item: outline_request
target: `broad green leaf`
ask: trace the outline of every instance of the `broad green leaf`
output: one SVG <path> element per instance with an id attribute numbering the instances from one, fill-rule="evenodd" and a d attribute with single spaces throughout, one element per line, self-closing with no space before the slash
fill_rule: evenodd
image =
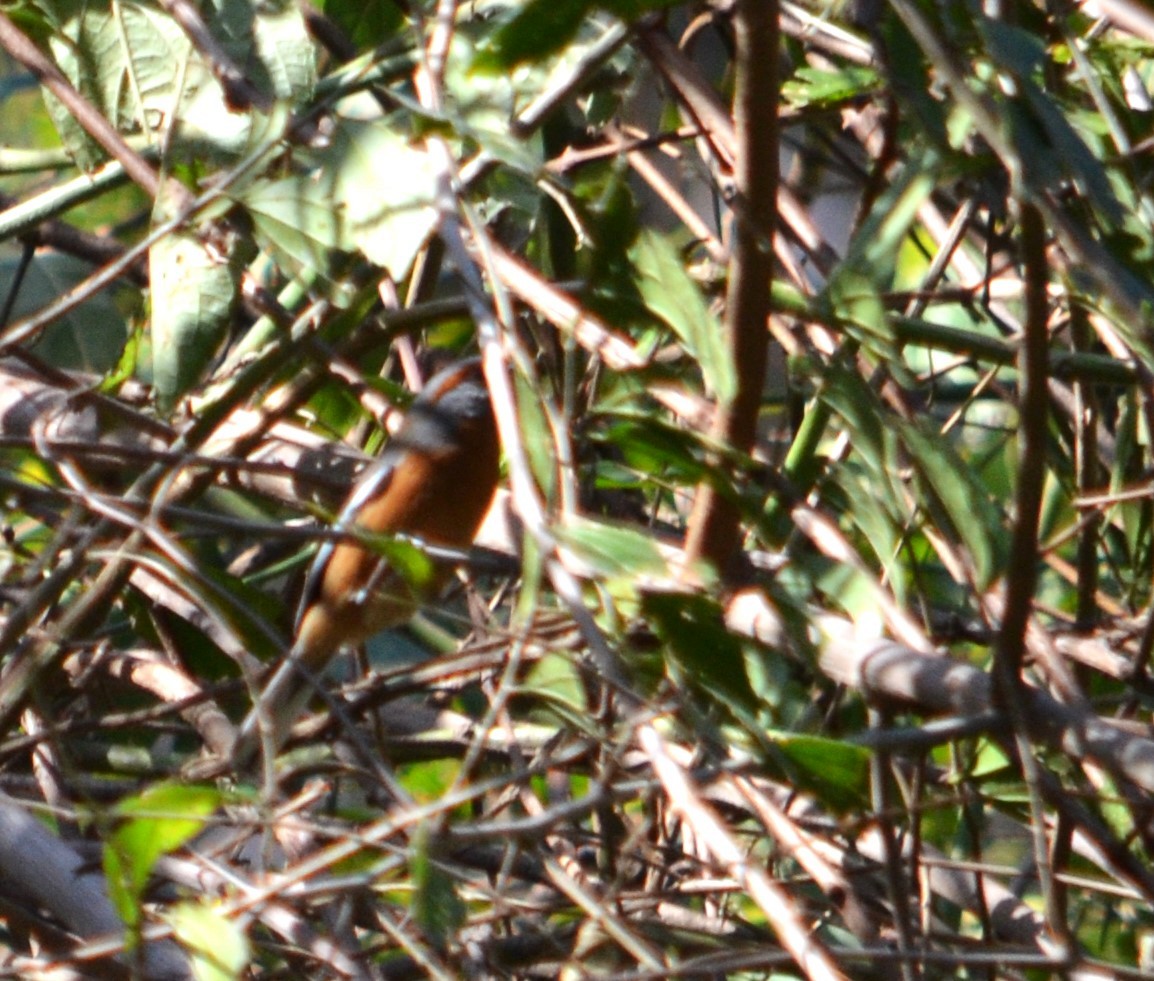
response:
<path id="1" fill-rule="evenodd" d="M 123 133 L 141 133 L 157 143 L 176 119 L 179 123 L 164 145 L 197 156 L 231 156 L 247 148 L 265 129 L 269 122 L 257 111 L 237 111 L 228 105 L 222 87 L 174 20 L 159 6 L 128 0 L 53 0 L 48 6 L 59 30 L 50 37 L 51 52 L 69 81 Z M 294 5 L 273 3 L 255 9 L 248 0 L 221 0 L 203 5 L 206 25 L 263 98 L 297 104 L 311 93 L 316 81 L 315 51 L 299 11 Z M 91 168 L 103 158 L 103 153 L 69 113 L 52 96 L 46 99 L 64 144 L 83 167 Z"/>
<path id="2" fill-rule="evenodd" d="M 723 705 L 732 700 L 741 710 L 755 710 L 758 702 L 747 673 L 744 649 L 740 641 L 725 626 L 722 609 L 715 600 L 699 594 L 668 592 L 648 592 L 642 597 L 642 616 L 661 641 L 670 660 L 669 667 L 682 683 L 708 692 Z"/>
<path id="3" fill-rule="evenodd" d="M 256 237 L 265 249 L 283 264 L 324 274 L 328 273 L 334 252 L 352 249 L 351 238 L 346 234 L 342 214 L 337 208 L 331 190 L 316 180 L 295 176 L 271 181 L 258 181 L 244 192 L 241 199 L 252 219 Z"/>
<path id="4" fill-rule="evenodd" d="M 311 171 L 253 186 L 239 197 L 252 215 L 259 239 L 273 252 L 285 252 L 304 267 L 326 272 L 332 251 L 360 249 L 369 260 L 387 269 L 396 280 L 403 280 L 437 220 L 433 206 L 435 188 L 434 175 L 424 152 L 412 147 L 405 136 L 386 119 L 363 122 L 346 119 L 340 122 L 328 146 L 313 155 Z"/>
<path id="5" fill-rule="evenodd" d="M 434 175 L 426 154 L 410 145 L 406 137 L 385 120 L 365 124 L 346 121 L 339 127 L 323 162 L 331 174 L 334 202 L 342 211 L 348 234 L 369 260 L 384 268 L 398 281 L 403 279 L 435 225 L 436 214 L 432 206 L 435 194 Z"/>
<path id="6" fill-rule="evenodd" d="M 571 548 L 573 552 L 604 576 L 613 579 L 663 578 L 669 576 L 669 569 L 661 553 L 652 537 L 629 526 L 612 524 L 602 521 L 579 517 L 556 529 L 557 537 Z"/>
<path id="7" fill-rule="evenodd" d="M 637 272 L 637 286 L 649 310 L 669 325 L 701 368 L 707 387 L 722 402 L 729 402 L 736 393 L 736 373 L 722 335 L 721 325 L 709 309 L 698 287 L 685 270 L 678 253 L 664 236 L 645 228 L 638 235 L 630 252 L 630 258 Z"/>
<path id="8" fill-rule="evenodd" d="M 476 68 L 494 73 L 504 72 L 527 61 L 540 60 L 556 53 L 575 36 L 583 23 L 596 7 L 596 0 L 526 0 L 512 18 L 491 34 L 475 62 Z"/>
<path id="9" fill-rule="evenodd" d="M 225 104 L 223 111 L 242 118 L 243 125 L 234 125 L 231 140 L 226 140 L 222 122 L 222 106 L 204 94 L 185 113 L 184 127 L 177 130 L 177 148 L 196 163 L 205 155 L 205 146 L 214 159 L 223 153 L 227 161 L 283 134 L 292 110 L 306 103 L 313 96 L 317 81 L 315 49 L 299 8 L 289 4 L 272 3 L 258 8 L 251 39 L 242 34 L 228 46 L 239 65 L 256 67 L 249 75 L 263 97 L 271 96 L 273 103 L 264 110 L 254 108 L 247 112 L 232 112 Z M 235 24 L 237 18 L 252 17 L 252 7 L 247 0 L 228 0 L 227 10 L 231 11 L 232 30 L 242 29 Z"/>
<path id="10" fill-rule="evenodd" d="M 228 257 L 217 254 L 194 232 L 180 230 L 167 235 L 154 244 L 149 252 L 153 381 L 161 408 L 171 408 L 179 398 L 197 383 L 227 335 L 239 280 L 239 271 Z"/>
<path id="11" fill-rule="evenodd" d="M 790 776 L 797 781 L 799 788 L 814 792 L 824 805 L 841 811 L 868 804 L 870 751 L 865 747 L 821 736 L 777 731 L 770 731 L 765 735 L 789 763 Z"/>
<path id="12" fill-rule="evenodd" d="M 126 925 L 134 928 L 141 921 L 139 900 L 158 859 L 182 846 L 188 839 L 199 832 L 220 803 L 220 794 L 215 788 L 167 783 L 153 785 L 139 795 L 119 802 L 113 814 L 120 823 L 105 842 L 104 865 L 111 898 Z"/>
<path id="13" fill-rule="evenodd" d="M 209 903 L 186 901 L 174 905 L 165 912 L 164 918 L 171 926 L 176 938 L 190 954 L 193 977 L 198 981 L 237 981 L 242 977 L 252 958 L 252 952 L 247 937 L 234 918 L 224 915 L 223 911 Z"/>
<path id="14" fill-rule="evenodd" d="M 401 8 L 392 0 L 324 0 L 317 5 L 326 15 L 342 27 L 357 50 L 362 51 L 378 47 L 394 36 L 404 24 L 404 17 Z"/>
<path id="15" fill-rule="evenodd" d="M 258 89 L 274 98 L 296 104 L 310 96 L 316 84 L 316 52 L 299 6 L 282 0 L 255 4 L 250 0 L 208 0 L 202 7 L 208 26 Z"/>
<path id="16" fill-rule="evenodd" d="M 124 349 L 127 332 L 123 306 L 117 303 L 118 293 L 106 290 L 98 293 L 48 326 L 37 341 L 34 349 L 38 356 L 57 368 L 104 373 L 116 365 Z M 36 255 L 23 276 L 11 315 L 16 318 L 32 314 L 71 290 L 91 273 L 90 267 L 79 260 L 59 253 L 41 252 Z M 0 262 L 0 296 L 7 297 L 15 286 L 14 279 L 19 263 L 15 258 Z"/>
<path id="17" fill-rule="evenodd" d="M 558 80 L 558 74 L 573 66 L 588 44 L 577 42 L 570 46 L 561 57 L 538 64 L 524 65 L 512 71 L 495 73 L 477 69 L 478 54 L 471 35 L 459 31 L 454 37 L 445 72 L 446 111 L 455 139 L 466 145 L 474 141 L 496 160 L 506 165 L 494 174 L 488 185 L 495 192 L 488 205 L 493 208 L 516 207 L 517 201 L 510 189 L 517 188 L 529 215 L 536 213 L 540 200 L 541 141 L 535 138 L 526 140 L 511 130 L 509 122 L 521 108 L 533 101 L 547 89 L 551 79 Z M 521 181 L 513 182 L 514 175 L 520 175 Z"/>
<path id="18" fill-rule="evenodd" d="M 159 7 L 129 1 L 118 5 L 119 17 L 114 15 L 111 1 L 90 3 L 79 0 L 55 0 L 49 5 L 60 31 L 50 36 L 50 49 L 58 65 L 70 82 L 122 133 L 156 130 L 177 104 L 176 80 L 179 72 L 191 63 L 191 47 L 181 28 Z M 46 93 L 46 104 L 65 146 L 84 169 L 92 169 L 105 155 L 62 103 Z M 205 73 L 184 73 L 184 94 L 191 97 L 208 79 Z"/>

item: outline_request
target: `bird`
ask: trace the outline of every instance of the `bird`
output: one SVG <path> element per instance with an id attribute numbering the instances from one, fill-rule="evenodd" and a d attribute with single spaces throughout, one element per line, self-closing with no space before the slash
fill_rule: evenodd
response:
<path id="1" fill-rule="evenodd" d="M 471 545 L 490 506 L 499 481 L 500 447 L 497 428 L 478 357 L 449 365 L 432 377 L 411 405 L 400 428 L 356 482 L 333 527 L 339 532 L 401 536 L 436 549 L 463 549 Z M 342 647 L 358 644 L 379 631 L 407 622 L 421 602 L 436 595 L 452 571 L 452 562 L 436 561 L 432 575 L 420 585 L 409 581 L 361 538 L 329 539 L 320 546 L 308 572 L 297 615 L 293 644 L 262 690 L 257 703 L 242 723 L 230 754 L 234 765 L 246 765 L 260 745 L 261 719 L 266 720 L 274 750 L 282 746 L 313 691 L 314 680 Z"/>

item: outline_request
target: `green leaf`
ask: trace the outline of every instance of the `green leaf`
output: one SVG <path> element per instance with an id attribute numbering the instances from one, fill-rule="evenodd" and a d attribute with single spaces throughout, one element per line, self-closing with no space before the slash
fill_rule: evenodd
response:
<path id="1" fill-rule="evenodd" d="M 895 420 L 899 433 L 919 472 L 945 511 L 954 532 L 966 547 L 974 564 L 978 589 L 986 588 L 1004 567 L 1006 542 L 1001 515 L 975 476 L 972 468 L 962 460 L 950 442 L 937 431 L 927 431 L 917 423 Z"/>
<path id="2" fill-rule="evenodd" d="M 497 168 L 485 185 L 493 196 L 477 205 L 488 209 L 489 218 L 504 208 L 516 208 L 519 196 L 527 214 L 536 214 L 540 201 L 541 140 L 525 139 L 510 129 L 509 121 L 519 110 L 546 92 L 551 80 L 557 84 L 563 72 L 573 69 L 588 43 L 574 42 L 560 57 L 544 63 L 524 66 L 513 72 L 489 72 L 477 66 L 483 58 L 469 34 L 458 32 L 454 37 L 445 72 L 446 114 L 455 138 L 465 145 L 472 141 L 505 167 Z M 587 28 L 583 34 L 594 36 Z"/>
<path id="3" fill-rule="evenodd" d="M 239 981 L 253 957 L 247 937 L 236 921 L 210 903 L 186 901 L 174 905 L 165 912 L 164 918 L 172 927 L 175 937 L 191 955 L 191 965 L 195 981 Z"/>
<path id="4" fill-rule="evenodd" d="M 575 36 L 587 17 L 596 7 L 596 0 L 530 0 L 520 5 L 515 15 L 492 33 L 474 63 L 477 69 L 494 73 L 505 72 L 527 61 L 540 60 L 559 51 Z"/>
<path id="5" fill-rule="evenodd" d="M 880 81 L 877 71 L 873 67 L 857 65 L 846 65 L 833 70 L 819 69 L 803 64 L 782 87 L 782 95 L 791 106 L 799 109 L 811 106 L 828 107 L 862 97 L 875 89 Z"/>
<path id="6" fill-rule="evenodd" d="M 943 149 L 949 146 L 945 103 L 934 96 L 936 79 L 932 69 L 916 41 L 898 16 L 886 16 L 879 19 L 878 28 L 886 54 L 887 80 L 914 127 L 934 145 Z"/>
<path id="7" fill-rule="evenodd" d="M 209 28 L 258 89 L 276 99 L 298 104 L 310 97 L 316 84 L 316 51 L 299 5 L 278 0 L 257 4 L 249 0 L 209 0 L 201 6 Z"/>
<path id="8" fill-rule="evenodd" d="M 797 783 L 800 789 L 810 790 L 819 796 L 823 804 L 838 810 L 846 810 L 868 804 L 869 796 L 868 792 L 870 751 L 865 747 L 825 737 L 777 731 L 766 733 L 772 744 L 788 762 L 790 775 Z"/>
<path id="9" fill-rule="evenodd" d="M 523 440 L 533 477 L 544 494 L 545 500 L 551 504 L 556 503 L 557 487 L 557 467 L 553 437 L 545 411 L 536 392 L 532 390 L 528 380 L 518 373 L 515 377 L 517 411 Z"/>
<path id="10" fill-rule="evenodd" d="M 406 137 L 387 120 L 364 122 L 344 119 L 335 131 L 327 147 L 313 155 L 309 172 L 251 186 L 238 198 L 251 213 L 259 239 L 273 251 L 286 253 L 300 265 L 326 272 L 332 252 L 359 249 L 371 261 L 388 270 L 394 279 L 402 280 L 435 225 L 435 179 L 425 152 L 411 147 Z"/>
<path id="11" fill-rule="evenodd" d="M 557 537 L 601 575 L 615 579 L 665 578 L 669 576 L 669 570 L 665 560 L 652 537 L 631 527 L 587 518 L 577 518 L 556 529 Z"/>
<path id="12" fill-rule="evenodd" d="M 992 776 L 1002 776 L 1013 771 L 1013 764 L 1003 748 L 995 740 L 982 740 L 970 772 L 971 777 L 978 780 L 988 778 Z"/>
<path id="13" fill-rule="evenodd" d="M 726 628 L 721 606 L 711 598 L 697 594 L 666 592 L 648 592 L 642 597 L 642 616 L 662 642 L 671 661 L 670 666 L 684 683 L 711 693 L 723 705 L 732 700 L 745 710 L 754 710 L 759 705 L 746 671 L 744 650 L 740 641 Z"/>
<path id="14" fill-rule="evenodd" d="M 114 395 L 124 383 L 134 378 L 137 374 L 143 336 L 143 328 L 137 327 L 128 336 L 124 345 L 117 363 L 108 373 L 100 385 L 100 390 L 103 394 Z"/>
<path id="15" fill-rule="evenodd" d="M 429 835 L 423 829 L 416 835 L 412 850 L 412 873 L 416 890 L 414 895 L 412 912 L 415 920 L 435 947 L 442 950 L 450 938 L 465 921 L 466 907 L 458 894 L 454 880 L 432 852 Z"/>
<path id="16" fill-rule="evenodd" d="M 905 572 L 900 549 L 907 533 L 899 524 L 889 510 L 889 503 L 878 491 L 877 485 L 867 478 L 859 483 L 860 493 L 855 496 L 852 510 L 847 513 L 847 517 L 860 531 L 885 570 L 887 582 L 900 603 L 904 598 Z M 855 488 L 847 483 L 846 492 L 852 494 Z"/>
<path id="17" fill-rule="evenodd" d="M 877 395 L 857 372 L 835 363 L 827 370 L 819 396 L 847 425 L 852 436 L 854 455 L 868 466 L 873 476 L 885 486 L 891 485 L 892 462 L 887 451 L 887 436 L 885 414 Z"/>
<path id="18" fill-rule="evenodd" d="M 345 233 L 342 215 L 337 209 L 331 189 L 311 179 L 296 176 L 270 181 L 258 181 L 248 188 L 239 199 L 247 209 L 253 221 L 254 232 L 262 247 L 287 266 L 328 273 L 334 252 L 353 248 L 351 240 Z"/>
<path id="19" fill-rule="evenodd" d="M 637 408 L 631 412 L 627 410 L 607 416 L 605 430 L 592 433 L 592 438 L 609 445 L 637 475 L 639 480 L 678 484 L 696 484 L 706 475 L 707 469 L 696 452 L 700 442 L 694 435 L 656 415 Z"/>
<path id="20" fill-rule="evenodd" d="M 127 330 L 124 312 L 116 302 L 118 292 L 101 291 L 50 324 L 39 337 L 34 348 L 36 355 L 57 368 L 87 371 L 102 374 L 115 367 L 124 349 Z M 34 313 L 74 288 L 91 273 L 86 263 L 72 257 L 56 253 L 38 253 L 25 271 L 11 315 L 18 318 Z M 19 263 L 15 258 L 0 262 L 0 296 L 7 297 L 15 286 L 14 279 Z"/>
<path id="21" fill-rule="evenodd" d="M 217 254 L 195 233 L 181 230 L 165 236 L 153 245 L 149 252 L 153 381 L 161 408 L 168 409 L 198 382 L 226 336 L 230 325 L 240 272 L 228 257 Z"/>
<path id="22" fill-rule="evenodd" d="M 53 0 L 51 11 L 59 30 L 50 36 L 50 50 L 67 79 L 123 134 L 141 133 L 158 147 L 174 119 L 180 122 L 164 145 L 195 158 L 229 158 L 247 148 L 265 129 L 269 121 L 255 111 L 236 111 L 229 106 L 214 73 L 190 44 L 184 31 L 160 6 L 126 0 Z M 247 0 L 218 0 L 202 7 L 207 27 L 262 96 L 298 104 L 310 95 L 316 82 L 315 51 L 298 8 L 290 4 L 266 4 L 256 8 Z M 105 156 L 70 113 L 50 95 L 45 99 L 63 142 L 81 165 L 89 170 Z"/>
<path id="23" fill-rule="evenodd" d="M 50 50 L 61 70 L 76 89 L 122 133 L 142 132 L 144 126 L 155 127 L 172 113 L 177 97 L 175 86 L 179 71 L 191 61 L 191 46 L 178 25 L 158 7 L 128 1 L 118 5 L 119 16 L 114 16 L 111 2 L 86 3 L 81 0 L 56 0 L 50 5 L 59 30 L 50 36 Z M 89 136 L 66 107 L 48 93 L 45 101 L 63 143 L 81 166 L 90 170 L 103 160 L 104 152 Z M 185 92 L 191 96 L 208 78 L 202 73 L 200 79 L 185 75 Z"/>
<path id="24" fill-rule="evenodd" d="M 318 5 L 322 11 L 342 28 L 358 51 L 367 50 L 381 45 L 393 37 L 404 24 L 404 18 L 400 6 L 391 0 L 324 0 Z"/>
<path id="25" fill-rule="evenodd" d="M 629 254 L 637 273 L 637 286 L 648 309 L 671 328 L 700 367 L 709 390 L 722 402 L 729 402 L 736 395 L 736 373 L 723 338 L 721 325 L 711 312 L 696 284 L 685 270 L 679 255 L 664 235 L 644 228 L 638 235 Z"/>
<path id="26" fill-rule="evenodd" d="M 492 33 L 478 62 L 478 67 L 491 72 L 504 72 L 526 62 L 541 60 L 556 53 L 571 42 L 587 19 L 601 10 L 626 21 L 632 21 L 649 12 L 673 5 L 678 0 L 528 0 L 516 7 L 516 13 Z"/>
<path id="27" fill-rule="evenodd" d="M 398 768 L 398 778 L 416 802 L 423 803 L 436 801 L 444 797 L 461 777 L 460 761 L 452 759 L 435 759 L 407 765 Z M 425 843 L 420 841 L 421 830 L 415 845 L 422 847 L 428 847 Z"/>
<path id="28" fill-rule="evenodd" d="M 369 260 L 386 269 L 398 282 L 406 276 L 413 261 L 435 225 L 436 213 L 433 208 L 435 185 L 433 170 L 425 153 L 412 147 L 405 136 L 385 120 L 368 123 L 345 122 L 338 128 L 322 164 L 331 176 L 334 205 L 341 209 L 348 234 Z"/>
<path id="29" fill-rule="evenodd" d="M 1039 186 L 1031 189 L 1037 194 L 1050 184 L 1050 191 L 1061 175 L 1068 175 L 1093 204 L 1101 220 L 1114 228 L 1124 221 L 1124 212 L 1113 192 L 1103 163 L 1097 159 L 1071 125 L 1066 113 L 1038 83 L 1047 57 L 1043 41 L 1033 33 L 1000 21 L 979 18 L 977 22 L 983 34 L 989 53 L 1005 70 L 1014 75 L 1019 97 L 1007 106 L 1005 114 L 1024 173 L 1032 176 Z"/>
<path id="30" fill-rule="evenodd" d="M 139 795 L 120 802 L 113 813 L 122 822 L 107 839 L 104 851 L 104 865 L 111 898 L 126 925 L 133 928 L 140 923 L 140 898 L 158 859 L 180 847 L 203 828 L 206 821 L 220 804 L 220 794 L 215 788 L 167 783 L 154 785 Z"/>
<path id="31" fill-rule="evenodd" d="M 436 564 L 420 544 L 403 538 L 380 535 L 365 536 L 365 542 L 371 549 L 384 557 L 392 570 L 398 573 L 407 585 L 417 593 L 424 591 L 437 577 L 438 568 Z"/>

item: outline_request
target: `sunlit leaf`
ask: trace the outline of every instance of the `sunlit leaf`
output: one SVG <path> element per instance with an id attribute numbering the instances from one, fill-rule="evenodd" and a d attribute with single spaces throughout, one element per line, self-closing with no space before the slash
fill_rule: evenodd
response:
<path id="1" fill-rule="evenodd" d="M 165 911 L 165 920 L 172 926 L 175 937 L 190 954 L 193 974 L 196 981 L 234 981 L 242 977 L 253 955 L 247 937 L 235 917 L 226 916 L 224 911 L 210 904 L 189 901 L 176 904 Z"/>
<path id="2" fill-rule="evenodd" d="M 736 392 L 736 371 L 724 341 L 720 321 L 710 310 L 700 290 L 687 273 L 677 252 L 665 237 L 646 228 L 640 232 L 630 252 L 630 257 L 638 274 L 636 282 L 647 307 L 673 329 L 703 373 L 708 388 L 715 397 L 724 402 L 731 400 Z"/>
<path id="3" fill-rule="evenodd" d="M 572 550 L 601 574 L 613 578 L 639 579 L 643 577 L 664 576 L 668 574 L 668 567 L 653 538 L 641 531 L 626 525 L 616 525 L 603 521 L 584 518 L 572 520 L 557 530 L 557 534 Z"/>
<path id="4" fill-rule="evenodd" d="M 340 210 L 344 226 L 352 241 L 370 260 L 388 270 L 395 279 L 402 280 L 435 224 L 436 216 L 432 206 L 435 193 L 434 170 L 424 152 L 411 146 L 405 135 L 384 121 L 366 124 L 344 121 L 321 160 L 322 173 L 331 183 L 334 206 Z"/>
<path id="5" fill-rule="evenodd" d="M 199 380 L 228 332 L 240 274 L 228 256 L 220 254 L 195 232 L 177 231 L 164 236 L 149 249 L 152 356 L 152 378 L 161 406 L 170 407 Z"/>
<path id="6" fill-rule="evenodd" d="M 869 66 L 850 65 L 840 66 L 833 70 L 816 68 L 808 65 L 801 65 L 792 78 L 782 85 L 782 96 L 794 107 L 799 109 L 809 106 L 828 106 L 859 98 L 869 93 L 879 82 L 877 71 Z"/>
<path id="7" fill-rule="evenodd" d="M 161 783 L 152 785 L 139 795 L 122 801 L 114 810 L 118 825 L 106 841 L 104 853 L 104 864 L 111 897 L 120 915 L 130 927 L 138 924 L 141 913 L 139 900 L 158 859 L 177 849 L 203 828 L 206 821 L 220 804 L 220 793 L 213 787 Z"/>
<path id="8" fill-rule="evenodd" d="M 191 45 L 184 30 L 161 7 L 130 0 L 83 2 L 79 0 L 53 0 L 52 11 L 61 32 L 51 37 L 51 50 L 60 68 L 78 90 L 122 132 L 138 133 L 159 147 L 160 137 L 169 134 L 165 147 L 204 156 L 230 156 L 246 148 L 268 121 L 259 113 L 233 109 L 212 70 Z M 291 4 L 274 4 L 255 10 L 247 0 L 219 0 L 203 5 L 206 24 L 228 54 L 244 69 L 246 79 L 263 99 L 296 102 L 310 94 L 316 81 L 315 52 L 299 10 Z M 63 141 L 80 164 L 90 169 L 105 155 L 71 114 L 54 97 L 46 99 Z M 180 124 L 168 134 L 176 117 Z"/>
<path id="9" fill-rule="evenodd" d="M 271 181 L 259 181 L 244 193 L 243 202 L 252 217 L 255 230 L 265 248 L 299 267 L 323 273 L 328 270 L 333 253 L 352 247 L 351 236 L 347 235 L 341 213 L 336 207 L 330 189 L 313 179 L 292 177 Z"/>

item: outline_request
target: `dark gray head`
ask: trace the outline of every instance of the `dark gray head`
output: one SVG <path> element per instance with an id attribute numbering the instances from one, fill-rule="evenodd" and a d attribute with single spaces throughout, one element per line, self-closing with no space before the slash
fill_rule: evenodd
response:
<path id="1" fill-rule="evenodd" d="M 472 358 L 449 366 L 435 375 L 412 404 L 399 431 L 390 443 L 400 449 L 418 449 L 430 452 L 439 452 L 462 437 L 463 432 L 492 419 L 492 410 L 488 391 L 485 385 L 479 358 Z"/>

